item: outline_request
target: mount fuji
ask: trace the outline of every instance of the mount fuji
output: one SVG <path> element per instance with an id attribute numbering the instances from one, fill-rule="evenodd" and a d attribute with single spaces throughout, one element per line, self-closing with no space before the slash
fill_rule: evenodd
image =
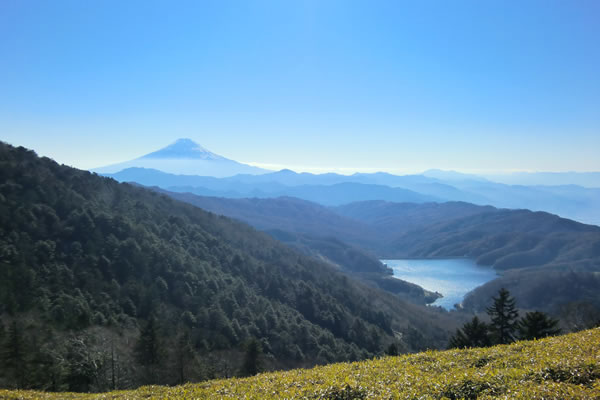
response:
<path id="1" fill-rule="evenodd" d="M 119 172 L 129 168 L 140 168 L 153 169 L 173 174 L 208 176 L 222 178 L 242 174 L 258 175 L 273 171 L 267 170 L 234 161 L 211 152 L 190 139 L 184 138 L 178 140 L 166 147 L 133 160 L 94 169 L 93 171 L 102 174 L 110 174 Z"/>

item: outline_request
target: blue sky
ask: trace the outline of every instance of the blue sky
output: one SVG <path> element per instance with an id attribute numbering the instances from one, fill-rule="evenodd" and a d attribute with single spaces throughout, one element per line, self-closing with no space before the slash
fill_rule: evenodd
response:
<path id="1" fill-rule="evenodd" d="M 11 1 L 0 1 L 0 140 L 27 147 L 67 164 L 87 169 L 130 159 L 167 145 L 180 137 L 189 137 L 214 152 L 236 160 L 280 168 L 303 170 L 418 172 L 430 168 L 454 169 L 469 172 L 523 170 L 600 170 L 600 1 L 533 1 L 275 1 Z"/>

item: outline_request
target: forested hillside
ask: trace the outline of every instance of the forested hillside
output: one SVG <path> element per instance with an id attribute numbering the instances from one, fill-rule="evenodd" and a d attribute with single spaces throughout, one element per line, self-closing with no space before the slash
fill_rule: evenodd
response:
<path id="1" fill-rule="evenodd" d="M 249 348 L 262 349 L 263 368 L 277 368 L 366 358 L 380 353 L 394 341 L 405 351 L 444 346 L 455 324 L 443 314 L 401 302 L 395 297 L 352 281 L 328 265 L 302 255 L 246 225 L 173 200 L 161 194 L 60 165 L 29 150 L 0 143 L 0 337 L 3 359 L 0 369 L 0 385 L 55 390 L 87 391 L 135 386 L 142 383 L 171 383 L 244 373 L 244 354 Z"/>
<path id="2" fill-rule="evenodd" d="M 570 313 L 574 306 L 600 308 L 600 227 L 580 223 L 543 212 L 499 209 L 463 203 L 402 204 L 383 202 L 362 202 L 336 208 L 337 212 L 348 218 L 352 218 L 384 233 L 380 247 L 374 250 L 383 258 L 422 258 L 467 257 L 475 260 L 478 264 L 493 267 L 502 274 L 499 278 L 478 288 L 468 296 L 464 304 L 467 308 L 480 311 L 484 310 L 493 294 L 503 287 L 508 288 L 519 300 L 519 307 L 544 310 L 559 314 Z"/>
<path id="3" fill-rule="evenodd" d="M 234 199 L 200 196 L 189 193 L 181 193 L 165 191 L 157 188 L 152 188 L 174 198 L 194 205 L 209 211 L 244 221 L 308 255 L 332 264 L 341 270 L 365 282 L 395 294 L 408 301 L 419 304 L 427 304 L 436 300 L 439 296 L 411 283 L 392 277 L 390 272 L 374 254 L 364 249 L 375 248 L 382 239 L 382 235 L 379 230 L 361 222 L 337 214 L 328 208 L 312 202 L 290 197 L 267 199 L 252 198 Z"/>
<path id="4" fill-rule="evenodd" d="M 591 307 L 600 310 L 600 227 L 583 224 L 547 213 L 524 210 L 510 210 L 459 202 L 414 204 L 377 201 L 351 203 L 344 206 L 328 208 L 302 200 L 291 198 L 263 199 L 230 199 L 201 197 L 189 194 L 169 193 L 175 197 L 215 212 L 242 219 L 261 229 L 268 230 L 280 239 L 289 243 L 309 254 L 321 255 L 340 260 L 353 252 L 342 247 L 354 248 L 355 260 L 361 252 L 374 255 L 372 263 L 358 263 L 361 268 L 378 265 L 375 259 L 467 257 L 475 260 L 478 264 L 495 268 L 502 276 L 472 292 L 463 304 L 470 310 L 484 311 L 494 293 L 504 286 L 519 298 L 519 307 L 527 309 L 540 309 L 557 315 L 568 313 L 572 308 Z M 387 287 L 388 281 L 398 285 L 398 280 L 370 277 L 377 285 L 422 301 L 429 298 L 408 287 Z"/>

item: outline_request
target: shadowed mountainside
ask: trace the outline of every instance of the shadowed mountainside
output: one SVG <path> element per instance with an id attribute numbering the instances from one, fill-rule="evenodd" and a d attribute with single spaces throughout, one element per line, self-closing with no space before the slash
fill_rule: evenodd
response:
<path id="1" fill-rule="evenodd" d="M 326 262 L 366 282 L 396 294 L 409 301 L 419 304 L 432 303 L 438 296 L 411 283 L 391 277 L 391 272 L 373 255 L 350 243 L 364 244 L 370 240 L 371 247 L 375 247 L 379 239 L 378 230 L 360 222 L 343 217 L 320 205 L 296 198 L 286 197 L 271 199 L 232 199 L 198 196 L 193 194 L 164 191 L 154 188 L 176 199 L 186 202 L 215 213 L 240 220 L 268 233 L 277 239 L 311 256 Z M 342 237 L 345 241 L 337 239 Z"/>
<path id="2" fill-rule="evenodd" d="M 219 359 L 218 367 L 187 369 L 197 380 L 207 376 L 223 376 L 238 370 L 240 348 L 248 339 L 258 338 L 269 358 L 269 368 L 365 358 L 378 354 L 391 342 L 398 340 L 394 332 L 402 333 L 401 346 L 406 350 L 443 346 L 455 324 L 446 314 L 400 301 L 397 297 L 362 284 L 338 272 L 331 265 L 303 255 L 242 223 L 210 213 L 160 194 L 58 164 L 49 159 L 37 157 L 34 152 L 0 143 L 0 323 L 0 337 L 18 337 L 28 350 L 17 370 L 7 363 L 0 367 L 0 375 L 9 381 L 18 375 L 23 387 L 77 390 L 101 390 L 96 377 L 109 375 L 103 363 L 93 361 L 84 368 L 79 363 L 93 356 L 106 357 L 108 337 L 119 350 L 119 367 L 129 384 L 176 382 L 180 352 L 201 355 L 200 359 Z M 140 356 L 137 337 L 148 330 L 161 350 L 149 360 Z M 13 320 L 16 324 L 5 333 L 3 324 Z"/>
<path id="3" fill-rule="evenodd" d="M 571 302 L 584 301 L 600 307 L 600 296 L 594 293 L 599 286 L 596 271 L 600 271 L 600 227 L 583 224 L 546 213 L 523 210 L 509 210 L 458 202 L 417 204 L 376 201 L 353 203 L 344 206 L 328 208 L 292 198 L 266 199 L 229 199 L 202 197 L 174 193 L 173 196 L 210 210 L 244 220 L 262 229 L 287 231 L 289 234 L 279 234 L 278 238 L 302 248 L 312 248 L 313 253 L 320 254 L 315 243 L 301 244 L 300 235 L 308 235 L 312 238 L 333 237 L 342 242 L 366 250 L 380 259 L 465 257 L 474 259 L 479 264 L 493 267 L 503 275 L 478 289 L 465 302 L 465 307 L 476 310 L 483 310 L 499 287 L 505 286 L 517 294 L 522 307 L 541 309 L 557 313 L 559 308 Z M 543 285 L 553 289 L 540 295 Z"/>
<path id="4" fill-rule="evenodd" d="M 463 303 L 466 308 L 482 311 L 488 305 L 491 297 L 501 287 L 507 287 L 519 300 L 519 305 L 524 308 L 536 308 L 558 313 L 560 308 L 572 302 L 588 302 L 600 308 L 600 227 L 580 223 L 543 212 L 498 209 L 461 203 L 406 205 L 381 202 L 365 202 L 334 208 L 343 215 L 365 223 L 387 234 L 379 249 L 374 249 L 381 258 L 425 258 L 468 257 L 483 265 L 492 266 L 503 275 L 473 291 Z"/>

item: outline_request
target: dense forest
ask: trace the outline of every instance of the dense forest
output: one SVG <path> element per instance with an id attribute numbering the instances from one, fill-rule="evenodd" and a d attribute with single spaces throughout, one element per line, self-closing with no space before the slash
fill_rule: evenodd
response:
<path id="1" fill-rule="evenodd" d="M 197 196 L 189 193 L 169 193 L 174 197 L 214 212 L 243 220 L 260 229 L 271 232 L 276 231 L 276 237 L 304 251 L 333 259 L 341 259 L 350 252 L 341 250 L 340 242 L 371 258 L 375 263 L 360 263 L 360 267 L 371 266 L 374 272 L 377 259 L 466 257 L 474 260 L 480 265 L 493 267 L 500 274 L 498 278 L 474 290 L 462 303 L 466 310 L 480 312 L 490 305 L 491 298 L 502 287 L 507 288 L 519 298 L 520 308 L 537 309 L 567 317 L 576 309 L 586 309 L 586 314 L 600 314 L 600 295 L 597 289 L 600 285 L 600 227 L 580 223 L 544 212 L 501 209 L 458 202 L 414 204 L 379 201 L 358 202 L 336 207 L 328 207 L 302 200 L 286 197 L 271 199 L 229 199 Z M 392 280 L 362 270 L 363 276 L 380 287 L 419 302 L 429 301 L 432 297 L 407 287 L 398 287 L 398 279 L 393 286 L 387 286 Z M 337 251 L 326 251 L 332 249 L 331 238 L 338 240 Z"/>
<path id="2" fill-rule="evenodd" d="M 174 200 L 160 194 L 58 164 L 27 149 L 0 143 L 0 341 L 1 347 L 0 386 L 51 390 L 96 391 L 155 383 L 170 384 L 222 376 L 250 374 L 259 367 L 271 369 L 368 358 L 381 353 L 392 343 L 405 352 L 443 346 L 457 325 L 447 314 L 399 301 L 397 297 L 359 283 L 327 264 L 303 255 L 244 224 Z"/>
<path id="3" fill-rule="evenodd" d="M 267 199 L 252 198 L 242 199 L 233 199 L 199 196 L 189 193 L 172 192 L 153 187 L 153 189 L 174 198 L 197 206 L 203 209 L 222 215 L 241 220 L 268 233 L 278 240 L 306 254 L 329 263 L 363 282 L 390 292 L 407 301 L 418 304 L 428 304 L 433 302 L 440 296 L 414 284 L 392 277 L 392 271 L 387 267 L 372 253 L 338 238 L 350 239 L 355 243 L 367 242 L 374 245 L 380 236 L 376 229 L 336 214 L 328 208 L 308 201 L 290 197 Z"/>

